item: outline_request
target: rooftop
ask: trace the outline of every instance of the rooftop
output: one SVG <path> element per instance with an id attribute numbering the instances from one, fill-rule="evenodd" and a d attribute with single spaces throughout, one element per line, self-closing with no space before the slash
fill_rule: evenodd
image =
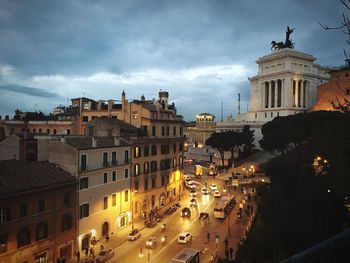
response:
<path id="1" fill-rule="evenodd" d="M 11 160 L 2 160 L 0 163 L 0 198 L 9 195 L 17 195 L 23 192 L 32 191 L 39 191 L 46 188 L 52 188 L 69 183 L 74 183 L 77 179 L 63 170 L 48 162 L 31 162 Z"/>

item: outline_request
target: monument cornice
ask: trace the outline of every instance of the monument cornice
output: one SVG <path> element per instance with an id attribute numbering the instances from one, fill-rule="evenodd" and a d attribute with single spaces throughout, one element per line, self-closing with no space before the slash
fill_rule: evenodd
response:
<path id="1" fill-rule="evenodd" d="M 323 77 L 315 73 L 305 72 L 300 72 L 292 70 L 282 70 L 284 71 L 280 71 L 269 73 L 258 75 L 252 77 L 248 77 L 248 80 L 252 81 L 257 80 L 264 78 L 268 78 L 276 76 L 279 76 L 278 80 L 279 79 L 281 79 L 281 75 L 288 75 L 299 76 L 297 75 L 304 76 L 317 78 L 321 78 L 327 80 L 330 78 L 326 76 Z M 289 76 L 284 76 L 287 77 Z"/>
<path id="2" fill-rule="evenodd" d="M 274 60 L 285 58 L 296 58 L 306 60 L 312 62 L 316 60 L 317 59 L 313 56 L 294 49 L 289 48 L 285 48 L 283 49 L 277 50 L 272 52 L 269 54 L 262 57 L 257 60 L 256 61 L 257 64 L 262 64 L 260 63 L 268 62 Z"/>

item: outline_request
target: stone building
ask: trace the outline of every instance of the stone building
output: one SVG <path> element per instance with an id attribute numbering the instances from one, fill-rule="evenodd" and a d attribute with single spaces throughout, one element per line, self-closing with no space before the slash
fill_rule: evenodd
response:
<path id="1" fill-rule="evenodd" d="M 214 120 L 215 116 L 209 113 L 201 113 L 197 115 L 196 116 L 196 122 L 194 127 L 189 126 L 185 128 L 186 143 L 194 147 L 202 147 L 204 146 L 206 141 L 211 135 L 211 134 L 215 132 L 216 124 Z"/>
<path id="2" fill-rule="evenodd" d="M 251 81 L 249 108 L 248 112 L 239 115 L 234 119 L 229 119 L 223 122 L 217 123 L 216 131 L 237 130 L 241 130 L 244 125 L 249 124 L 255 131 L 255 145 L 259 146 L 258 141 L 262 138 L 261 129 L 262 125 L 267 122 L 278 116 L 285 116 L 310 110 L 316 102 L 316 97 L 317 87 L 329 80 L 328 69 L 313 62 L 317 59 L 311 55 L 289 48 L 283 48 L 260 58 L 256 62 L 258 65 L 258 74 L 248 79 Z"/>
<path id="3" fill-rule="evenodd" d="M 35 262 L 57 262 L 58 259 L 65 258 L 66 262 L 70 262 L 74 257 L 76 249 L 77 225 L 76 211 L 77 197 L 76 192 L 78 180 L 66 172 L 47 162 L 30 162 L 11 160 L 0 161 L 0 263 Z"/>

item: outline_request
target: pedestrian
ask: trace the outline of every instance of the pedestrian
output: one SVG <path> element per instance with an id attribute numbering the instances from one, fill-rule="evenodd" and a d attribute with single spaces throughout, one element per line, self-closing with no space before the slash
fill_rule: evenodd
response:
<path id="1" fill-rule="evenodd" d="M 90 247 L 90 256 L 93 257 L 93 249 L 94 248 Z"/>
<path id="2" fill-rule="evenodd" d="M 100 248 L 100 252 L 103 251 L 104 247 L 101 243 Z"/>
<path id="3" fill-rule="evenodd" d="M 76 254 L 77 260 L 78 263 L 80 262 L 80 252 L 79 250 Z"/>
<path id="4" fill-rule="evenodd" d="M 86 258 L 88 255 L 88 251 L 89 253 L 88 246 L 86 246 L 85 251 Z"/>
<path id="5" fill-rule="evenodd" d="M 207 241 L 209 244 L 210 238 L 210 233 L 208 231 L 207 236 Z"/>
<path id="6" fill-rule="evenodd" d="M 109 238 L 109 234 L 107 232 L 106 237 L 106 241 L 108 244 Z"/>

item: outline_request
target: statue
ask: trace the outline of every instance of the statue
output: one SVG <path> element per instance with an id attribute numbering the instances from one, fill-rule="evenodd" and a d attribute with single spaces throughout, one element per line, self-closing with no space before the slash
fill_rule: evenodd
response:
<path id="1" fill-rule="evenodd" d="M 294 44 L 290 38 L 290 35 L 293 33 L 294 29 L 295 28 L 291 29 L 289 28 L 291 27 L 287 26 L 286 37 L 285 42 L 280 42 L 272 41 L 271 44 L 272 45 L 271 49 L 278 50 L 285 48 L 294 48 Z"/>

